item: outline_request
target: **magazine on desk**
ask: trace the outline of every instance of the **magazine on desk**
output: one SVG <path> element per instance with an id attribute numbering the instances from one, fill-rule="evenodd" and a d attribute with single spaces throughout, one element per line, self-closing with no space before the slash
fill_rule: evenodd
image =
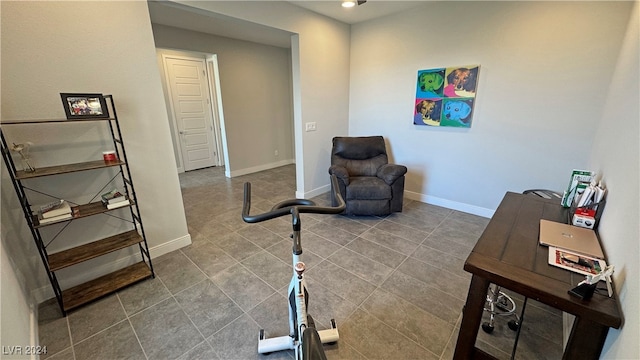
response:
<path id="1" fill-rule="evenodd" d="M 606 264 L 604 260 L 579 254 L 569 251 L 551 246 L 549 246 L 549 253 L 548 264 L 585 275 L 596 275 L 606 268 Z"/>

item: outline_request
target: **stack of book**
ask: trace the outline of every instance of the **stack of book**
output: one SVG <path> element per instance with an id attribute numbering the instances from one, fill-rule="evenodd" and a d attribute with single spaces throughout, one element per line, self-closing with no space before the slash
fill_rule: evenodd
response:
<path id="1" fill-rule="evenodd" d="M 121 207 L 130 205 L 130 201 L 124 193 L 117 190 L 113 190 L 101 195 L 102 201 L 105 206 L 109 209 L 113 209 Z"/>
<path id="2" fill-rule="evenodd" d="M 592 183 L 588 185 L 580 195 L 575 197 L 574 201 L 574 205 L 579 208 L 592 205 L 597 209 L 597 204 L 601 202 L 604 198 L 606 190 L 600 182 L 596 185 L 593 181 Z"/>
<path id="3" fill-rule="evenodd" d="M 37 213 L 39 222 L 41 225 L 60 221 L 70 219 L 73 217 L 71 208 L 68 202 L 64 200 L 60 199 L 50 203 L 40 206 Z"/>

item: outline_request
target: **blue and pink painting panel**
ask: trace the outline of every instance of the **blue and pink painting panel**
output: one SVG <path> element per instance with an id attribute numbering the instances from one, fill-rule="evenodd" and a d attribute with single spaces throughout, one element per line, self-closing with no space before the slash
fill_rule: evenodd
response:
<path id="1" fill-rule="evenodd" d="M 479 65 L 463 66 L 422 70 L 418 71 L 416 90 L 416 97 L 414 109 L 414 125 L 461 127 L 471 128 L 474 105 L 476 94 Z"/>

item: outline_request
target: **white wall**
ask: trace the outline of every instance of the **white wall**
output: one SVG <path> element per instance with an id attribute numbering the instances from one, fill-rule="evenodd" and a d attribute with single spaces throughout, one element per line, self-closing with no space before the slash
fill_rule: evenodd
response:
<path id="1" fill-rule="evenodd" d="M 25 219 L 4 161 L 0 165 L 1 170 L 0 175 L 0 279 L 0 345 L 6 347 L 36 344 L 37 324 L 37 300 L 31 291 L 45 285 L 46 274 L 40 257 Z M 7 130 L 4 125 L 2 131 Z"/>
<path id="2" fill-rule="evenodd" d="M 351 40 L 348 26 L 285 3 L 183 2 L 193 6 L 293 32 L 293 86 L 299 194 L 303 196 L 325 188 L 332 136 L 382 134 L 389 140 L 392 158 L 410 167 L 406 189 L 416 197 L 484 213 L 494 210 L 505 191 L 539 187 L 563 189 L 571 167 L 598 167 L 605 171 L 610 190 L 627 185 L 625 162 L 609 162 L 619 151 L 599 152 L 619 143 L 614 129 L 594 141 L 599 122 L 611 119 L 616 112 L 638 122 L 637 94 L 624 93 L 622 74 L 626 68 L 635 69 L 634 87 L 637 91 L 637 60 L 630 55 L 617 62 L 632 3 L 519 3 L 503 2 L 427 3 L 421 9 L 354 26 Z M 115 94 L 150 245 L 164 252 L 188 236 L 175 168 L 172 161 L 171 142 L 147 10 L 145 2 L 82 2 L 83 9 L 100 17 L 76 17 L 77 2 L 2 2 L 2 119 L 63 117 L 58 94 L 63 91 L 92 91 Z M 473 127 L 468 130 L 414 128 L 411 121 L 414 83 L 417 69 L 475 63 L 482 65 Z M 622 285 L 624 312 L 636 326 L 610 334 L 605 355 L 612 358 L 637 357 L 637 312 L 638 302 L 636 252 L 628 251 L 629 242 L 637 242 L 637 234 L 632 231 L 620 235 L 627 240 L 621 246 L 605 245 L 613 263 L 622 268 L 617 275 L 629 277 Z M 602 229 L 605 244 L 619 234 L 613 215 L 636 205 L 638 196 L 626 198 L 611 193 Z M 14 235 L 26 243 L 32 242 L 16 222 L 6 221 L 4 211 L 16 212 L 15 198 L 7 200 L 3 190 L 2 236 L 5 243 Z M 637 52 L 637 10 L 626 45 L 627 53 Z M 79 39 L 68 34 L 83 34 L 82 39 L 100 38 L 99 44 L 87 52 Z M 627 97 L 637 101 L 632 110 L 616 110 L 618 101 Z M 302 132 L 304 122 L 317 122 L 318 132 Z M 14 275 L 19 279 L 29 266 L 14 264 Z M 610 97 L 606 97 L 614 69 L 618 69 Z M 18 290 L 3 281 L 1 292 Z M 3 316 L 2 327 L 13 325 Z M 620 133 L 631 138 L 636 130 Z M 40 276 L 31 282 L 46 284 Z"/>
<path id="3" fill-rule="evenodd" d="M 216 36 L 157 24 L 152 24 L 156 47 L 194 51 L 205 54 L 216 54 L 218 59 L 221 93 L 223 101 L 225 126 L 229 156 L 229 163 L 226 170 L 234 176 L 292 163 L 294 162 L 293 118 L 291 80 L 291 60 L 290 49 L 281 48 Z"/>
<path id="4" fill-rule="evenodd" d="M 636 359 L 640 357 L 638 338 L 639 271 L 637 258 L 639 254 L 639 141 L 638 78 L 639 8 L 637 2 L 467 2 L 463 3 L 433 2 L 408 12 L 354 26 L 352 30 L 350 126 L 349 135 L 383 134 L 387 139 L 395 160 L 408 166 L 407 189 L 412 197 L 482 215 L 491 215 L 506 191 L 521 191 L 528 188 L 548 188 L 563 191 L 572 168 L 584 168 L 599 171 L 609 191 L 607 205 L 600 227 L 600 235 L 610 262 L 616 266 L 615 280 L 625 320 L 622 330 L 610 330 L 602 358 L 619 359 Z M 477 101 L 472 128 L 467 130 L 417 127 L 411 124 L 417 70 L 467 64 L 481 64 Z"/>
<path id="5" fill-rule="evenodd" d="M 1 257 L 0 262 L 1 267 L 0 280 L 2 284 L 2 288 L 0 300 L 0 312 L 2 315 L 2 322 L 0 338 L 0 344 L 3 350 L 3 355 L 10 354 L 12 346 L 23 346 L 36 343 L 34 334 L 35 326 L 35 307 L 28 294 L 24 292 L 19 279 L 4 248 L 4 243 L 1 243 L 2 249 L 0 252 Z M 3 358 L 20 358 L 20 356 L 3 356 Z"/>
<path id="6" fill-rule="evenodd" d="M 603 109 L 603 103 L 627 24 L 631 3 L 625 2 L 430 2 L 406 12 L 352 26 L 349 136 L 380 134 L 387 139 L 394 160 L 409 167 L 405 188 L 409 197 L 485 216 L 491 215 L 506 191 L 520 191 L 532 188 L 545 188 L 563 191 L 572 168 L 586 168 L 595 134 Z M 481 65 L 473 122 L 470 129 L 439 128 L 413 125 L 412 119 L 417 70 L 471 64 Z"/>
<path id="7" fill-rule="evenodd" d="M 638 207 L 640 196 L 640 132 L 639 119 L 640 77 L 639 73 L 640 55 L 640 6 L 636 1 L 632 12 L 632 16 L 607 96 L 604 100 L 604 113 L 599 117 L 600 123 L 591 153 L 589 168 L 601 172 L 603 182 L 608 188 L 607 203 L 599 228 L 599 232 L 610 263 L 615 266 L 614 280 L 622 307 L 625 320 L 622 330 L 610 330 L 602 357 L 609 359 L 640 359 L 640 345 L 637 340 L 640 336 L 640 288 L 638 255 L 640 254 L 640 214 Z"/>
<path id="8" fill-rule="evenodd" d="M 0 2 L 1 10 L 2 119 L 64 118 L 59 92 L 98 92 L 114 95 L 117 105 L 149 244 L 154 257 L 190 243 L 173 155 L 165 103 L 163 97 L 148 9 L 145 2 Z M 327 186 L 331 137 L 347 133 L 349 68 L 349 26 L 285 3 L 254 3 L 249 7 L 240 2 L 211 3 L 195 2 L 196 6 L 211 9 L 219 7 L 222 13 L 297 33 L 295 63 L 291 63 L 296 79 L 293 83 L 295 120 L 298 191 L 301 195 Z M 39 156 L 38 161 L 52 161 L 60 163 L 100 154 L 95 148 L 104 132 L 80 124 L 78 128 L 61 125 L 31 134 L 27 131 L 14 131 L 20 140 L 35 140 L 34 153 Z M 18 248 L 28 254 L 35 254 L 29 234 L 20 218 L 20 211 L 14 194 L 2 192 L 2 243 L 22 244 Z M 8 277 L 28 276 L 26 294 L 35 303 L 53 294 L 37 256 L 12 263 L 13 273 L 7 272 Z M 64 286 L 73 285 L 110 267 L 115 258 L 109 258 L 107 262 L 98 264 L 93 259 L 88 270 L 81 265 L 74 266 L 60 277 L 70 278 Z M 2 328 L 23 325 L 13 322 L 14 318 L 30 318 L 30 313 L 24 309 L 17 309 L 16 317 L 2 317 Z M 13 281 L 2 281 L 2 300 L 10 300 L 3 294 L 20 291 Z M 89 181 L 74 173 L 63 183 L 56 184 L 71 192 L 74 181 Z M 302 133 L 302 121 L 315 121 L 318 125 L 318 132 Z M 15 335 L 27 345 L 26 331 Z M 98 14 L 94 16 L 77 16 L 79 6 L 84 14 Z M 56 156 L 50 149 L 62 150 L 61 156 Z M 7 173 L 3 171 L 3 184 L 7 183 Z M 7 212 L 15 215 L 8 222 Z M 17 255 L 4 248 L 9 256 Z"/>
<path id="9" fill-rule="evenodd" d="M 144 2 L 2 2 L 2 62 L 2 120 L 25 119 L 64 118 L 59 92 L 98 92 L 114 96 L 149 246 L 154 257 L 190 243 L 171 143 L 147 6 Z M 3 126 L 3 130 L 17 142 L 29 140 L 36 144 L 33 148 L 37 166 L 99 159 L 106 143 L 101 139 L 107 132 L 93 123 L 34 126 Z M 132 260 L 127 254 L 112 254 L 105 259 L 101 258 L 63 270 L 59 273 L 63 288 L 78 283 Z M 89 197 L 90 189 L 99 190 L 100 182 L 92 179 L 105 176 L 102 172 L 93 171 L 37 180 L 36 184 L 59 190 L 63 198 L 77 192 Z M 53 243 L 50 249 L 60 249 L 72 246 L 81 239 L 90 240 L 113 230 L 117 225 L 93 217 L 75 221 L 68 231 L 71 236 Z M 16 234 L 26 247 L 34 241 L 20 228 L 25 222 L 6 222 L 3 216 L 2 234 Z M 28 291 L 40 290 L 39 297 L 53 295 L 48 280 L 41 272 Z M 2 211 L 19 212 L 14 194 L 3 192 Z M 16 263 L 17 271 L 31 275 L 30 270 Z M 84 16 L 78 16 L 79 7 Z"/>
<path id="10" fill-rule="evenodd" d="M 304 197 L 313 196 L 328 190 L 329 179 L 327 170 L 330 164 L 331 139 L 335 136 L 347 134 L 349 105 L 349 26 L 285 2 L 273 2 L 215 1 L 211 2 L 191 1 L 174 1 L 182 4 L 287 31 L 295 34 L 292 45 L 293 95 L 295 150 L 297 185 L 297 196 Z M 306 122 L 317 122 L 317 132 L 304 132 L 303 127 Z"/>

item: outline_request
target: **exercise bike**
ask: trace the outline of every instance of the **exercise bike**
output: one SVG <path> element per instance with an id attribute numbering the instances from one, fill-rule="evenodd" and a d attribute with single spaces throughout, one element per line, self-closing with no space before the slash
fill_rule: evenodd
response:
<path id="1" fill-rule="evenodd" d="M 336 189 L 339 189 L 336 176 L 331 175 L 332 195 L 339 206 L 333 207 L 318 206 L 315 202 L 305 199 L 292 199 L 283 201 L 273 206 L 270 211 L 256 215 L 249 215 L 251 203 L 251 185 L 248 181 L 244 185 L 244 198 L 242 214 L 243 220 L 248 223 L 256 223 L 291 214 L 293 232 L 291 236 L 293 240 L 292 256 L 293 260 L 293 275 L 288 290 L 289 325 L 290 329 L 289 335 L 272 338 L 265 338 L 264 329 L 259 330 L 258 353 L 264 354 L 284 350 L 295 350 L 295 360 L 326 360 L 326 358 L 322 344 L 327 343 L 331 344 L 338 341 L 339 335 L 335 321 L 331 318 L 331 329 L 317 331 L 312 317 L 307 312 L 309 297 L 304 278 L 305 265 L 300 258 L 302 254 L 300 213 L 333 214 L 341 213 L 345 208 L 345 203 L 341 195 Z"/>

